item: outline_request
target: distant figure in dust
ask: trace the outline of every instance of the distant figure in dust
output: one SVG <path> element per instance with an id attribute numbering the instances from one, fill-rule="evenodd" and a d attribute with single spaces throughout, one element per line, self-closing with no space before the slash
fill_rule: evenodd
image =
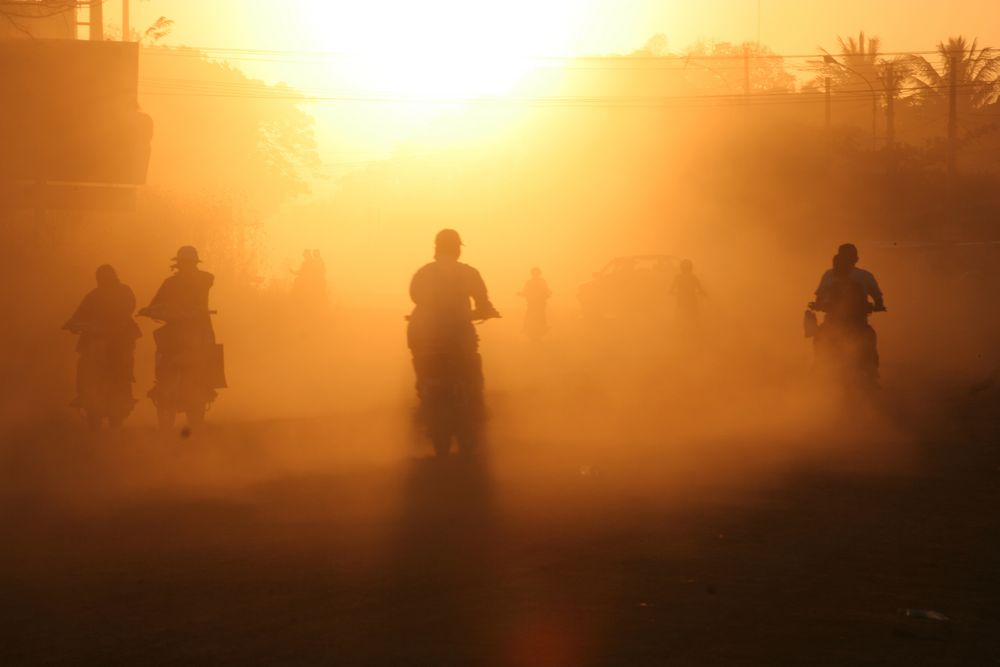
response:
<path id="1" fill-rule="evenodd" d="M 321 299 L 325 299 L 326 293 L 326 269 L 324 260 L 322 258 L 318 249 L 314 249 L 312 253 L 314 277 L 315 287 Z"/>
<path id="2" fill-rule="evenodd" d="M 539 340 L 547 331 L 547 303 L 551 295 L 551 291 L 543 277 L 540 269 L 536 267 L 531 270 L 531 276 L 522 291 L 517 294 L 524 298 L 527 306 L 523 330 L 530 340 Z"/>
<path id="3" fill-rule="evenodd" d="M 308 285 L 314 272 L 314 261 L 310 250 L 307 249 L 303 251 L 303 259 L 298 269 L 292 269 L 291 273 L 295 276 L 292 288 L 293 294 L 300 296 L 304 295 L 308 290 Z"/>
<path id="4" fill-rule="evenodd" d="M 296 299 L 303 304 L 310 307 L 322 305 L 325 300 L 326 283 L 325 264 L 320 255 L 319 251 L 306 249 L 303 253 L 303 259 L 299 269 L 291 271 L 295 276 L 292 291 Z"/>
<path id="5" fill-rule="evenodd" d="M 120 281 L 113 267 L 103 264 L 96 271 L 97 287 L 88 293 L 63 328 L 80 336 L 77 346 L 79 356 L 76 381 L 77 397 L 71 404 L 82 409 L 91 428 L 99 429 L 105 418 L 111 428 L 118 428 L 136 404 L 132 393 L 135 340 L 141 336 L 141 331 L 133 318 L 136 302 L 133 291 Z"/>
<path id="6" fill-rule="evenodd" d="M 453 435 L 458 442 L 460 450 L 467 453 L 475 448 L 484 416 L 482 363 L 478 348 L 478 338 L 473 321 L 501 317 L 489 299 L 485 283 L 476 269 L 459 261 L 462 242 L 456 230 L 444 229 L 435 238 L 434 261 L 421 267 L 411 279 L 410 295 L 415 306 L 409 318 L 407 341 L 412 354 L 421 419 L 426 426 L 438 456 L 447 456 Z"/>
<path id="7" fill-rule="evenodd" d="M 687 324 L 694 324 L 699 320 L 700 303 L 707 295 L 700 282 L 693 272 L 693 263 L 689 258 L 680 262 L 680 271 L 673 281 L 670 292 L 676 299 L 677 314 L 680 322 Z"/>
<path id="8" fill-rule="evenodd" d="M 188 424 L 201 424 L 207 407 L 217 396 L 215 389 L 225 387 L 223 361 L 221 347 L 216 344 L 209 306 L 209 292 L 214 283 L 214 275 L 197 268 L 200 261 L 197 250 L 191 246 L 184 246 L 177 251 L 172 268 L 176 273 L 164 281 L 149 305 L 138 313 L 165 324 L 153 333 L 156 344 L 155 385 L 148 394 L 156 406 L 161 428 L 171 428 L 177 412 L 186 412 Z"/>

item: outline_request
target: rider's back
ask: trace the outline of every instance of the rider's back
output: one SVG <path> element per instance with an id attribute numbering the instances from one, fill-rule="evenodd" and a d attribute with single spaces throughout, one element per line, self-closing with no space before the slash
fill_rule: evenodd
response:
<path id="1" fill-rule="evenodd" d="M 868 290 L 862 280 L 858 280 L 857 269 L 839 256 L 834 258 L 834 267 L 824 277 L 825 288 L 822 294 L 821 306 L 826 313 L 826 320 L 842 324 L 851 324 L 862 325 L 867 323 L 867 318 L 872 309 L 868 297 Z"/>
<path id="2" fill-rule="evenodd" d="M 86 294 L 73 319 L 96 326 L 96 330 L 86 331 L 84 336 L 99 332 L 104 335 L 121 336 L 129 338 L 138 338 L 141 334 L 133 316 L 135 308 L 135 298 L 131 288 L 119 282 L 109 285 L 99 287 Z"/>
<path id="3" fill-rule="evenodd" d="M 411 318 L 408 337 L 411 348 L 415 350 L 453 349 L 457 346 L 476 348 L 476 335 L 472 325 L 473 309 L 472 302 L 475 301 L 477 306 L 488 302 L 485 285 L 478 271 L 469 265 L 451 259 L 438 259 L 421 267 L 414 275 L 410 287 L 410 295 L 415 305 Z"/>
<path id="4" fill-rule="evenodd" d="M 470 322 L 473 311 L 471 301 L 480 299 L 485 293 L 485 288 L 479 272 L 471 266 L 457 261 L 437 260 L 423 266 L 416 273 L 411 281 L 410 294 L 415 306 L 414 317 L 428 317 L 441 321 L 453 320 L 463 322 Z"/>
<path id="5" fill-rule="evenodd" d="M 200 319 L 208 317 L 209 301 L 209 292 L 214 282 L 213 274 L 197 269 L 180 271 L 164 280 L 163 284 L 153 300 L 152 305 L 162 307 L 168 316 L 184 318 Z"/>

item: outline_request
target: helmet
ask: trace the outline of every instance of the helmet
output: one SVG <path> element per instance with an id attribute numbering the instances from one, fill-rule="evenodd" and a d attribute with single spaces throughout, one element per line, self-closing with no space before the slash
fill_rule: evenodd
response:
<path id="1" fill-rule="evenodd" d="M 838 255 L 845 257 L 850 262 L 857 262 L 859 257 L 858 250 L 854 244 L 850 243 L 846 243 L 839 246 L 838 251 Z"/>
<path id="2" fill-rule="evenodd" d="M 435 245 L 439 247 L 451 247 L 456 248 L 463 245 L 458 232 L 452 229 L 443 229 L 435 236 Z"/>
<path id="3" fill-rule="evenodd" d="M 452 229 L 443 229 L 435 237 L 435 258 L 446 257 L 458 257 L 461 251 L 460 250 L 462 243 L 458 232 Z"/>
<path id="4" fill-rule="evenodd" d="M 112 266 L 107 264 L 105 264 L 98 267 L 96 271 L 96 280 L 99 285 L 106 285 L 119 282 L 116 272 Z"/>
<path id="5" fill-rule="evenodd" d="M 196 248 L 192 246 L 183 246 L 178 249 L 175 257 L 172 258 L 175 263 L 201 263 Z"/>

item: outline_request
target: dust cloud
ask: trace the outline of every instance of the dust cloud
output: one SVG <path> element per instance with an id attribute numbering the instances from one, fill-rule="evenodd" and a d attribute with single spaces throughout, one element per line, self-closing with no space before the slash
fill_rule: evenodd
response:
<path id="1" fill-rule="evenodd" d="M 919 444 L 946 438 L 956 406 L 997 382 L 999 321 L 993 302 L 1000 275 L 993 221 L 1000 204 L 992 163 L 973 162 L 946 176 L 939 147 L 917 148 L 928 121 L 901 113 L 896 147 L 870 149 L 867 101 L 846 93 L 834 108 L 838 124 L 825 123 L 822 96 L 776 74 L 781 96 L 678 96 L 647 56 L 574 66 L 551 82 L 527 82 L 509 98 L 441 103 L 409 141 L 386 155 L 324 172 L 310 101 L 284 86 L 266 85 L 194 50 L 149 46 L 141 50 L 139 79 L 153 82 L 138 101 L 155 125 L 147 183 L 134 189 L 134 206 L 94 211 L 9 206 L 0 209 L 0 306 L 6 314 L 0 337 L 0 522 L 19 541 L 3 557 L 27 601 L 39 590 L 82 606 L 119 571 L 197 582 L 182 593 L 204 609 L 251 609 L 292 606 L 270 594 L 269 577 L 289 576 L 296 595 L 313 596 L 314 579 L 354 586 L 368 625 L 414 631 L 414 646 L 425 636 L 406 614 L 427 589 L 439 612 L 462 628 L 468 603 L 492 610 L 490 584 L 501 576 L 527 600 L 546 588 L 531 550 L 546 540 L 569 552 L 587 531 L 611 543 L 620 530 L 695 504 L 692 523 L 732 498 L 816 471 L 905 480 L 925 465 Z M 204 421 L 166 427 L 148 395 L 156 377 L 156 323 L 142 316 L 135 348 L 134 408 L 121 429 L 90 430 L 74 405 L 77 338 L 61 328 L 95 283 L 95 268 L 110 263 L 142 309 L 150 303 L 187 245 L 197 248 L 198 268 L 215 276 L 209 297 L 215 341 L 224 345 L 226 380 Z M 478 269 L 501 316 L 475 325 L 486 383 L 482 456 L 436 460 L 421 418 L 407 334 L 411 276 L 435 255 L 435 235 L 445 228 L 459 231 L 462 261 Z M 872 314 L 880 358 L 878 389 L 820 373 L 802 319 L 835 252 L 852 242 L 884 292 L 887 312 Z M 546 282 L 545 322 L 529 321 L 526 284 L 536 267 Z M 362 656 L 377 639 L 351 627 L 342 640 Z M 65 627 L 89 637 L 87 614 L 65 613 Z M 156 637 L 155 625 L 127 619 L 138 637 Z M 336 612 L 354 619 L 351 596 L 336 598 Z M 619 595 L 616 578 L 603 577 L 599 594 Z M 74 563 L 87 573 L 84 585 L 73 587 Z M 79 536 L 69 561 L 55 552 Z M 487 613 L 483 633 L 506 628 Z M 677 553 L 696 554 L 704 546 L 681 542 Z M 617 551 L 594 547 L 615 568 Z M 466 591 L 489 591 L 469 603 Z"/>
<path id="2" fill-rule="evenodd" d="M 992 344 L 999 323 L 985 304 L 998 276 L 982 218 L 997 202 L 979 176 L 948 183 L 915 160 L 888 167 L 886 153 L 868 154 L 853 130 L 826 131 L 817 104 L 684 106 L 604 103 L 470 104 L 450 107 L 391 156 L 352 167 L 330 184 L 317 177 L 311 118 L 294 96 L 254 99 L 146 97 L 142 108 L 156 120 L 148 185 L 139 189 L 135 210 L 124 212 L 4 211 L 4 247 L 3 412 L 8 476 L 19 477 L 26 466 L 56 487 L 72 489 L 73 456 L 59 472 L 66 449 L 95 447 L 101 436 L 68 446 L 81 427 L 73 409 L 74 340 L 58 328 L 92 284 L 94 267 L 109 262 L 144 306 L 169 272 L 170 259 L 180 245 L 194 245 L 215 282 L 211 298 L 217 340 L 225 345 L 227 384 L 178 461 L 105 450 L 105 473 L 126 486 L 144 479 L 163 488 L 197 479 L 232 481 L 340 469 L 347 461 L 383 464 L 429 453 L 411 421 L 417 400 L 405 335 L 409 276 L 432 256 L 434 234 L 443 227 L 459 230 L 465 242 L 462 259 L 479 269 L 503 318 L 478 326 L 486 380 L 490 451 L 496 466 L 534 479 L 541 494 L 547 474 L 612 477 L 623 488 L 645 483 L 652 489 L 712 479 L 747 480 L 802 462 L 874 468 L 909 465 L 906 443 L 929 429 L 951 396 L 987 376 L 999 364 Z M 858 397 L 812 375 L 812 346 L 802 335 L 801 315 L 839 243 L 853 242 L 882 285 L 889 311 L 874 317 L 882 359 L 880 394 Z M 616 316 L 587 316 L 580 296 L 613 259 L 640 256 L 689 259 L 705 291 L 695 322 L 682 322 L 665 272 L 658 293 L 607 295 Z M 145 395 L 153 380 L 153 325 L 142 319 L 135 368 L 137 406 L 118 438 L 138 450 L 158 451 L 154 410 Z M 246 85 L 239 71 L 196 57 L 170 58 L 170 49 L 146 49 L 143 77 L 171 74 Z M 524 300 L 518 294 L 533 267 L 540 267 L 552 291 L 545 336 L 532 342 L 523 334 Z M 304 248 L 323 258 L 323 285 L 309 294 L 296 286 Z M 562 92 L 607 84 L 576 73 L 561 82 Z M 623 93 L 642 86 L 625 72 L 601 72 Z M 45 451 L 55 458 L 44 466 L 34 454 Z"/>

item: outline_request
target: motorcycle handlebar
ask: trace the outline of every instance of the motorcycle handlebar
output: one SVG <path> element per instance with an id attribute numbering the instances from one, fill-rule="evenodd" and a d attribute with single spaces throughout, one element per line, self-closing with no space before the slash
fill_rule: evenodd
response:
<path id="1" fill-rule="evenodd" d="M 136 315 L 140 317 L 148 317 L 155 320 L 164 321 L 167 319 L 178 319 L 174 317 L 165 318 L 160 308 L 154 307 L 145 307 L 137 311 Z M 218 314 L 218 311 L 213 309 L 208 309 L 210 310 L 198 311 L 191 313 L 187 313 L 183 316 L 194 316 L 202 314 L 213 315 Z"/>
<path id="2" fill-rule="evenodd" d="M 502 319 L 502 315 L 498 311 L 494 311 L 491 313 L 485 313 L 473 312 L 469 320 L 475 324 L 480 324 L 491 319 Z M 410 322 L 412 318 L 412 314 L 404 315 L 404 321 Z"/>
<path id="3" fill-rule="evenodd" d="M 474 311 L 472 314 L 472 322 L 479 324 L 491 319 L 501 319 L 502 315 L 494 309 L 493 311 L 485 312 Z"/>
<path id="4" fill-rule="evenodd" d="M 881 306 L 877 306 L 869 303 L 867 310 L 868 314 L 883 312 L 887 312 L 887 308 L 883 305 Z M 825 308 L 821 307 L 815 302 L 809 302 L 807 305 L 807 309 L 814 312 L 826 312 Z"/>

